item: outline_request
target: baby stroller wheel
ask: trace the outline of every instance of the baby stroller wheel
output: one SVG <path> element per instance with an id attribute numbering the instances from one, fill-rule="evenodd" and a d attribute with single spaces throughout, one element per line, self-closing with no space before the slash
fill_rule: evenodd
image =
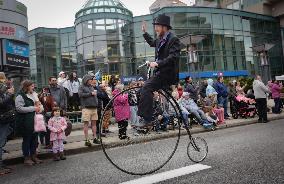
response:
<path id="1" fill-rule="evenodd" d="M 232 114 L 232 116 L 234 119 L 238 119 L 238 114 L 236 112 Z"/>

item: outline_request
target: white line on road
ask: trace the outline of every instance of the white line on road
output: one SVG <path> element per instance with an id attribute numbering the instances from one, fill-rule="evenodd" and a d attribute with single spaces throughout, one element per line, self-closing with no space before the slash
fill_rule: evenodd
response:
<path id="1" fill-rule="evenodd" d="M 122 184 L 151 184 L 170 179 L 193 173 L 199 171 L 211 168 L 211 166 L 204 165 L 200 164 L 196 164 L 194 165 L 188 166 L 173 170 L 148 176 L 147 176 L 137 179 L 121 183 Z"/>

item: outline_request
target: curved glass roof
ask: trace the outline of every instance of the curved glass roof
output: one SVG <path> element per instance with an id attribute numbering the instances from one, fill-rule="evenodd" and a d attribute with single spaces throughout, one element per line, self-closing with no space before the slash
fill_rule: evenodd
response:
<path id="1" fill-rule="evenodd" d="M 131 16 L 133 15 L 132 12 L 127 9 L 123 3 L 122 3 L 118 0 L 88 0 L 84 5 L 80 11 L 76 13 L 76 18 L 78 18 L 85 15 L 96 13 L 118 13 Z"/>

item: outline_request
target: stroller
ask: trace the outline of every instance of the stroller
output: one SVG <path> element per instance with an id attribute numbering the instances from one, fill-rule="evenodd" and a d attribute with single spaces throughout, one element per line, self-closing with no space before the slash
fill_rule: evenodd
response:
<path id="1" fill-rule="evenodd" d="M 238 97 L 240 96 L 233 98 L 232 111 L 232 117 L 235 119 L 239 118 L 237 117 L 248 118 L 253 118 L 255 117 L 257 113 L 256 106 L 255 106 L 256 104 L 254 100 L 249 98 L 243 97 Z"/>

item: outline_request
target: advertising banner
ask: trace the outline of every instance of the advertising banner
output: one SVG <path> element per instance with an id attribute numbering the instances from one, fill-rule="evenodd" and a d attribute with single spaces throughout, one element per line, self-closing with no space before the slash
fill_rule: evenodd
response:
<path id="1" fill-rule="evenodd" d="M 30 67 L 29 58 L 29 46 L 28 44 L 24 44 L 22 43 L 9 40 L 5 40 L 3 41 L 4 59 L 4 65 L 16 66 L 19 67 L 28 68 Z"/>

